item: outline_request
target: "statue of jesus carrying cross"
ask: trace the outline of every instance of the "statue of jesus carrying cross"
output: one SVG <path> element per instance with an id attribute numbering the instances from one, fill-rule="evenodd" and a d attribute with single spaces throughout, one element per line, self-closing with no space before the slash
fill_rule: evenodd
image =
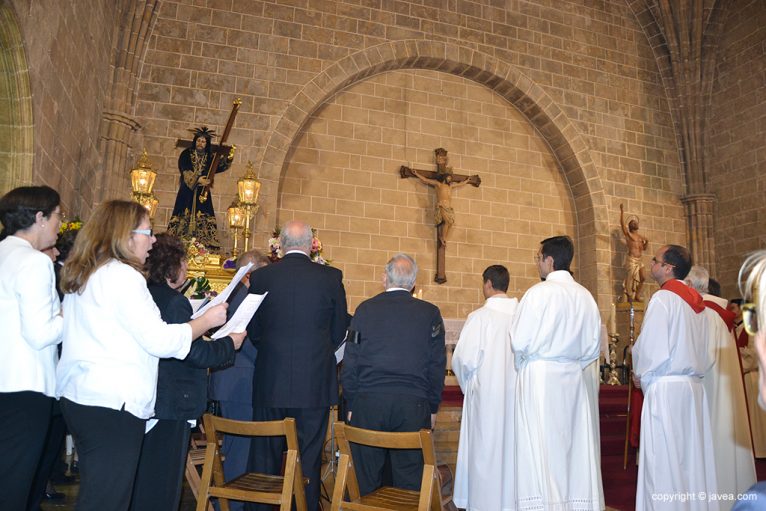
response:
<path id="1" fill-rule="evenodd" d="M 477 187 L 482 183 L 479 175 L 466 176 L 453 174 L 452 168 L 447 166 L 448 157 L 446 148 L 438 148 L 434 150 L 437 169 L 436 172 L 413 169 L 405 166 L 400 166 L 400 176 L 404 178 L 415 177 L 424 183 L 434 188 L 436 192 L 436 203 L 434 220 L 437 230 L 437 269 L 435 281 L 440 284 L 446 282 L 445 265 L 445 252 L 448 235 L 455 222 L 455 214 L 451 204 L 452 190 L 470 184 Z"/>

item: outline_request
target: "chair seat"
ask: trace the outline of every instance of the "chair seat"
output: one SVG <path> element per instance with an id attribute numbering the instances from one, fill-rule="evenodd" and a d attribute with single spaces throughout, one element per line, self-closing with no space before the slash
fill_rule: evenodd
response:
<path id="1" fill-rule="evenodd" d="M 419 502 L 420 494 L 418 491 L 409 490 L 392 487 L 381 487 L 371 493 L 361 497 L 357 502 L 366 506 L 374 506 L 382 508 L 380 509 L 403 511 L 417 511 Z"/>

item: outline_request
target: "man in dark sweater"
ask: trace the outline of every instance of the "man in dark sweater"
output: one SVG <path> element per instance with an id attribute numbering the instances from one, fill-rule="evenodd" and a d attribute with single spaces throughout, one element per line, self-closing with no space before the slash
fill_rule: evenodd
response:
<path id="1" fill-rule="evenodd" d="M 406 254 L 397 254 L 386 264 L 384 280 L 386 291 L 360 304 L 351 322 L 341 376 L 347 407 L 348 422 L 353 426 L 382 431 L 401 432 L 433 427 L 440 402 L 444 381 L 446 359 L 444 326 L 440 310 L 434 305 L 412 297 L 411 292 L 415 283 L 418 268 L 414 260 Z M 381 486 L 385 457 L 389 454 L 394 486 L 409 489 L 418 489 L 421 482 L 423 463 L 421 451 L 393 450 L 387 452 L 381 449 L 351 445 L 361 494 L 366 494 Z"/>

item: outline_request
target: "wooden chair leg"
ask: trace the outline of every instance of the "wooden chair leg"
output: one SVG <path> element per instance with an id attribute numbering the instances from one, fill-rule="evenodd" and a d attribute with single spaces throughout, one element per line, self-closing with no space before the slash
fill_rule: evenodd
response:
<path id="1" fill-rule="evenodd" d="M 344 454 L 341 454 L 338 464 L 338 468 L 334 485 L 331 507 L 331 511 L 340 511 L 345 494 L 350 462 L 348 455 Z"/>
<path id="2" fill-rule="evenodd" d="M 431 507 L 432 505 L 435 474 L 434 473 L 434 465 L 425 465 L 424 468 L 421 483 L 421 490 L 419 498 L 418 511 L 432 511 Z"/>

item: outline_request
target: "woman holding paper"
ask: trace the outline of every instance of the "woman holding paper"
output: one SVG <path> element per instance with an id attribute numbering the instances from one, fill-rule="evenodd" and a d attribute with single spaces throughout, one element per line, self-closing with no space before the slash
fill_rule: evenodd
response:
<path id="1" fill-rule="evenodd" d="M 192 423 L 201 416 L 207 406 L 208 368 L 215 368 L 234 364 L 235 350 L 240 348 L 246 333 L 242 332 L 208 342 L 200 338 L 193 341 L 188 355 L 183 360 L 167 359 L 160 360 L 155 409 L 155 416 L 147 423 L 150 429 L 144 438 L 130 508 L 137 511 L 178 509 L 182 491 L 182 479 Z M 178 291 L 187 279 L 187 264 L 185 248 L 179 238 L 169 233 L 160 233 L 146 262 L 145 268 L 148 275 L 148 289 L 159 309 L 163 320 L 169 323 L 184 323 L 192 316 L 192 308 L 188 299 Z"/>
<path id="2" fill-rule="evenodd" d="M 226 317 L 226 305 L 214 307 L 201 317 L 183 324 L 167 324 L 162 318 L 147 287 L 143 266 L 155 240 L 147 211 L 137 203 L 115 200 L 100 204 L 79 234 L 61 274 L 61 288 L 65 294 L 64 302 L 63 351 L 57 370 L 56 394 L 60 401 L 63 414 L 75 440 L 79 454 L 81 483 L 76 508 L 80 511 L 127 510 L 129 505 L 147 420 L 154 414 L 158 364 L 160 358 L 171 357 L 182 359 L 189 353 L 193 340 L 209 329 L 222 324 Z"/>

